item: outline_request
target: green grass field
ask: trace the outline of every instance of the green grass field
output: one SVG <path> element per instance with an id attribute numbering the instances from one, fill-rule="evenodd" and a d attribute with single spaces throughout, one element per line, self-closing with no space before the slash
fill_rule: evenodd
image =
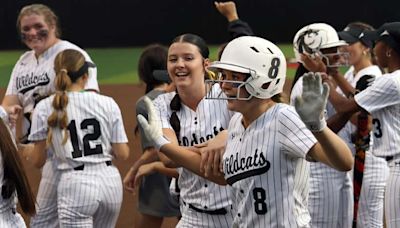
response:
<path id="1" fill-rule="evenodd" d="M 133 48 L 113 48 L 91 49 L 87 50 L 90 55 L 98 67 L 98 79 L 101 84 L 134 84 L 139 82 L 137 72 L 138 59 L 142 50 L 141 46 Z M 0 51 L 0 87 L 6 87 L 14 65 L 24 50 L 8 51 Z M 292 58 L 293 56 L 292 45 L 284 44 L 279 46 L 282 50 L 287 58 Z M 211 46 L 210 50 L 211 52 L 210 56 L 211 60 L 215 60 L 217 55 L 217 46 Z M 288 69 L 287 77 L 292 77 L 294 74 L 294 69 Z"/>

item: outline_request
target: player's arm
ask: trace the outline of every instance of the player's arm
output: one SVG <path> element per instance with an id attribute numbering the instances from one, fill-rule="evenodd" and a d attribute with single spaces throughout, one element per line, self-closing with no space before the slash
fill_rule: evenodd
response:
<path id="1" fill-rule="evenodd" d="M 245 22 L 239 19 L 238 13 L 237 12 L 236 5 L 233 1 L 230 1 L 226 2 L 214 2 L 214 4 L 219 13 L 222 15 L 227 19 L 228 23 L 228 31 L 232 39 L 240 36 L 253 35 L 255 35 L 254 34 L 250 26 Z"/>
<path id="2" fill-rule="evenodd" d="M 47 158 L 46 142 L 46 138 L 45 140 L 36 141 L 30 144 L 22 145 L 19 146 L 19 149 L 23 156 L 27 160 L 37 168 L 41 168 L 44 165 Z"/>
<path id="3" fill-rule="evenodd" d="M 134 187 L 137 187 L 140 183 L 143 177 L 157 172 L 165 175 L 169 177 L 179 178 L 179 174 L 176 169 L 172 168 L 167 168 L 163 163 L 159 161 L 155 161 L 141 166 L 135 176 L 134 183 Z"/>
<path id="4" fill-rule="evenodd" d="M 112 149 L 114 154 L 116 158 L 117 159 L 122 160 L 126 160 L 129 156 L 129 147 L 127 143 L 111 143 Z"/>
<path id="5" fill-rule="evenodd" d="M 181 166 L 200 176 L 208 179 L 218 184 L 225 185 L 226 181 L 221 172 L 219 176 L 212 173 L 208 176 L 206 176 L 200 170 L 201 157 L 199 153 L 194 152 L 184 147 L 179 146 L 177 143 L 169 140 L 168 135 L 163 135 L 163 130 L 161 127 L 160 120 L 158 115 L 153 104 L 149 98 L 145 97 L 145 104 L 148 111 L 148 121 L 143 116 L 139 115 L 138 120 L 144 131 L 148 139 L 152 140 L 156 148 L 158 148 L 163 153 L 176 163 Z"/>
<path id="6" fill-rule="evenodd" d="M 132 166 L 128 171 L 123 180 L 123 182 L 125 189 L 131 192 L 135 191 L 134 190 L 135 184 L 135 178 L 141 166 L 158 160 L 158 154 L 157 156 L 158 151 L 153 147 L 150 147 L 145 149 L 143 154 L 140 157 Z"/>
<path id="7" fill-rule="evenodd" d="M 171 158 L 162 151 L 159 151 L 162 153 L 158 153 L 158 155 L 160 159 L 164 164 L 166 167 L 171 168 L 177 168 L 181 166 L 175 161 Z M 164 136 L 165 136 L 169 139 L 171 143 L 178 145 L 179 145 L 175 132 L 171 129 L 167 128 L 163 128 L 162 131 Z"/>
<path id="8" fill-rule="evenodd" d="M 320 73 L 308 73 L 303 76 L 303 94 L 295 99 L 295 106 L 296 110 L 308 129 L 311 130 L 318 141 L 310 150 L 307 155 L 311 159 L 322 162 L 340 171 L 347 171 L 352 169 L 354 161 L 351 151 L 343 140 L 328 128 L 324 116 L 324 110 L 326 106 L 327 99 L 329 92 L 329 88 L 327 84 L 322 85 Z"/>
<path id="9" fill-rule="evenodd" d="M 307 155 L 309 157 L 317 161 L 322 162 L 340 171 L 349 171 L 353 168 L 354 159 L 350 150 L 344 141 L 326 126 L 322 131 L 318 132 L 313 132 L 314 136 L 316 137 L 318 141 L 310 150 Z"/>

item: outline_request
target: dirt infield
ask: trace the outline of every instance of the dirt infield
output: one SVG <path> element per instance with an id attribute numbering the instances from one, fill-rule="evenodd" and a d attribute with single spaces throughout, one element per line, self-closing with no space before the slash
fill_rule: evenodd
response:
<path id="1" fill-rule="evenodd" d="M 129 143 L 131 154 L 128 160 L 121 162 L 115 161 L 114 163 L 119 169 L 122 176 L 124 176 L 130 167 L 140 154 L 140 142 L 138 138 L 134 138 L 133 130 L 136 124 L 135 117 L 135 103 L 138 98 L 144 94 L 144 86 L 136 85 L 106 85 L 101 87 L 101 93 L 114 98 L 118 104 L 122 112 L 124 122 L 127 135 L 128 135 Z M 117 226 L 119 228 L 138 227 L 134 224 L 140 216 L 137 212 L 137 195 L 132 195 L 124 191 L 123 202 Z M 24 165 L 26 169 L 33 191 L 36 195 L 40 178 L 40 171 L 36 169 L 31 165 L 24 161 Z M 163 228 L 171 227 L 175 219 L 171 218 L 166 220 L 163 225 Z M 285 87 L 285 91 L 289 91 L 287 89 L 291 83 L 287 81 Z M 3 97 L 5 90 L 0 88 L 0 95 Z M 29 223 L 29 217 L 23 215 L 28 225 Z"/>

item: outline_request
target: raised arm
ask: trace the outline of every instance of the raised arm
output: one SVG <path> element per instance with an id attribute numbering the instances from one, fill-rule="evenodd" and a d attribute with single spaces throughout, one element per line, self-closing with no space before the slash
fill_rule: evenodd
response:
<path id="1" fill-rule="evenodd" d="M 343 140 L 328 128 L 324 116 L 324 112 L 329 92 L 329 88 L 327 84 L 322 85 L 321 80 L 321 75 L 318 73 L 308 73 L 303 76 L 303 94 L 295 99 L 295 107 L 300 117 L 308 128 L 311 130 L 318 141 L 310 150 L 307 155 L 310 158 L 324 163 L 340 171 L 348 171 L 352 169 L 354 161 L 351 151 Z"/>

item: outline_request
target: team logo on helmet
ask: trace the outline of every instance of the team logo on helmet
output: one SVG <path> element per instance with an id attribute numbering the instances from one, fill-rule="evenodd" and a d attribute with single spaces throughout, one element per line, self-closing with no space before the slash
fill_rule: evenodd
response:
<path id="1" fill-rule="evenodd" d="M 323 38 L 321 34 L 320 35 L 319 30 L 311 29 L 309 29 L 300 34 L 298 39 L 297 42 L 299 53 L 310 53 L 310 54 L 318 52 L 323 42 Z"/>

